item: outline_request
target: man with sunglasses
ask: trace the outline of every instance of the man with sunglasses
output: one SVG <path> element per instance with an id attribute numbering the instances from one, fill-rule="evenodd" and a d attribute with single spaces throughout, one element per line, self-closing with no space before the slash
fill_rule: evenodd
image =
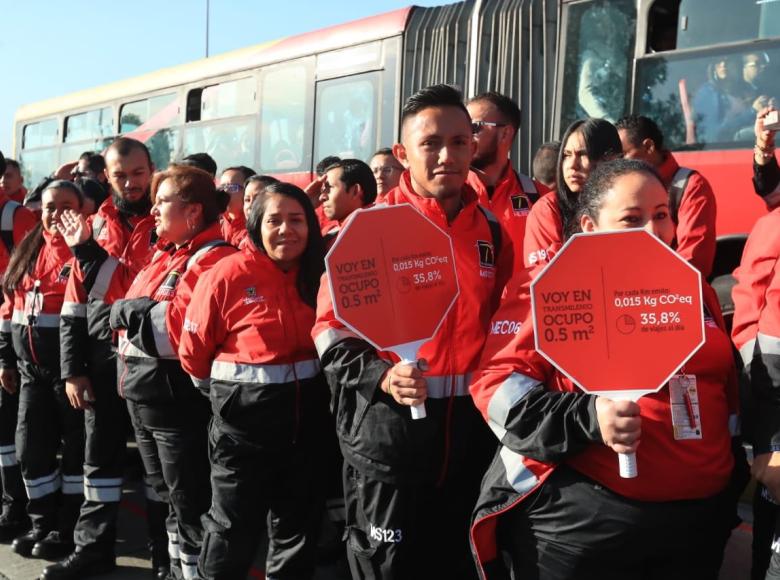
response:
<path id="1" fill-rule="evenodd" d="M 471 99 L 466 105 L 472 120 L 472 130 L 477 146 L 467 183 L 477 192 L 480 204 L 492 211 L 507 230 L 513 246 L 515 259 L 514 270 L 522 269 L 522 247 L 527 217 L 532 204 L 543 194 L 547 192 L 547 188 L 513 169 L 509 156 L 520 126 L 521 114 L 517 104 L 507 96 L 494 92 L 485 92 Z"/>
<path id="2" fill-rule="evenodd" d="M 245 166 L 234 166 L 224 170 L 220 176 L 219 189 L 228 193 L 230 197 L 227 209 L 221 216 L 221 226 L 223 238 L 229 243 L 238 246 L 246 229 L 246 222 L 243 210 L 244 186 L 247 179 L 257 173 L 252 169 Z"/>

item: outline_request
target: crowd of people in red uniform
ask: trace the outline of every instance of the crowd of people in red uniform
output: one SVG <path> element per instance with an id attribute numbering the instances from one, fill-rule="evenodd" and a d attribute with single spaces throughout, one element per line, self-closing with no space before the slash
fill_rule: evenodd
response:
<path id="1" fill-rule="evenodd" d="M 521 125 L 518 106 L 502 94 L 484 93 L 464 104 L 458 90 L 437 84 L 413 94 L 402 109 L 400 142 L 365 161 L 326 157 L 306 190 L 238 165 L 221 172 L 207 154 L 192 155 L 157 172 L 143 142 L 117 138 L 102 155 L 86 154 L 29 193 L 23 189 L 18 163 L 7 159 L 0 185 L 0 253 L 4 299 L 0 313 L 0 466 L 3 490 L 0 538 L 22 556 L 56 560 L 44 569 L 42 578 L 82 578 L 113 570 L 128 425 L 132 428 L 144 469 L 154 578 L 246 578 L 263 535 L 267 535 L 266 578 L 311 578 L 317 565 L 323 514 L 329 515 L 352 578 L 717 579 L 727 539 L 738 520 L 735 507 L 749 475 L 742 442 L 750 442 L 767 536 L 755 547 L 754 578 L 780 578 L 780 526 L 773 542 L 775 498 L 780 499 L 780 282 L 780 172 L 774 152 L 774 132 L 763 128 L 764 109 L 755 122 L 754 188 L 770 208 L 748 240 L 734 291 L 733 343 L 714 289 L 704 284 L 705 343 L 674 380 L 693 381 L 701 424 L 696 436 L 675 436 L 669 388 L 633 403 L 585 394 L 535 350 L 528 285 L 572 234 L 644 227 L 708 277 L 715 255 L 715 198 L 704 176 L 678 165 L 653 120 L 631 114 L 614 125 L 598 118 L 575 121 L 557 143 L 544 144 L 536 155 L 534 180 L 515 171 L 508 157 Z M 343 325 L 334 314 L 323 257 L 350 216 L 364 206 L 410 204 L 451 236 L 461 294 L 416 365 L 403 364 L 393 354 L 378 351 Z M 638 479 L 620 479 L 614 453 L 634 452 L 641 443 Z M 413 422 L 406 407 L 425 401 L 428 418 Z"/>

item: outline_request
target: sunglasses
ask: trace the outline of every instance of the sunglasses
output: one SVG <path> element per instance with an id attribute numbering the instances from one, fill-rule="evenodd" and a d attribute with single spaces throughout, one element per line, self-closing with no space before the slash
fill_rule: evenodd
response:
<path id="1" fill-rule="evenodd" d="M 504 123 L 491 122 L 485 121 L 475 121 L 471 123 L 471 129 L 473 134 L 479 134 L 484 127 L 504 127 L 508 125 Z"/>
<path id="2" fill-rule="evenodd" d="M 229 183 L 227 184 L 220 185 L 218 189 L 225 192 L 230 193 L 236 193 L 241 192 L 243 188 L 240 184 Z"/>

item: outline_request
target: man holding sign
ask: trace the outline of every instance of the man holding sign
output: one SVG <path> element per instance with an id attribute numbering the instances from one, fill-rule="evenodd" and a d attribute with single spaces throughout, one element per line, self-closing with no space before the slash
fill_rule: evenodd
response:
<path id="1" fill-rule="evenodd" d="M 583 286 L 567 300 L 548 292 L 545 312 L 560 322 L 545 328 L 547 345 L 569 345 L 570 353 L 592 362 L 595 373 L 626 362 L 619 353 L 631 335 L 660 334 L 668 341 L 682 326 L 704 326 L 704 343 L 662 389 L 635 401 L 585 394 L 571 379 L 582 380 L 579 371 L 563 374 L 535 346 L 528 281 L 515 276 L 494 319 L 521 325 L 511 337 L 491 333 L 486 342 L 481 370 L 470 387 L 473 398 L 502 444 L 486 476 L 472 527 L 472 543 L 483 578 L 509 561 L 514 578 L 550 580 L 705 578 L 715 580 L 733 519 L 736 496 L 730 486 L 733 465 L 730 428 L 737 404 L 734 362 L 714 291 L 704 284 L 701 313 L 679 307 L 651 313 L 652 305 L 671 303 L 675 280 L 654 279 L 653 285 L 632 287 L 626 275 L 622 295 L 591 292 L 583 275 L 573 269 Z M 643 227 L 668 244 L 675 232 L 668 210 L 668 196 L 656 172 L 643 162 L 620 159 L 596 167 L 579 199 L 579 224 L 586 233 Z M 638 477 L 620 478 L 616 453 L 637 453 Z M 640 274 L 653 265 L 647 252 L 627 256 L 624 269 Z M 609 257 L 625 252 L 627 235 L 613 235 L 614 245 L 601 253 Z M 617 356 L 598 368 L 597 350 L 604 347 Z M 697 291 L 680 292 L 685 304 L 698 302 Z M 604 256 L 593 254 L 588 267 L 600 271 Z M 661 354 L 655 351 L 647 364 L 661 367 Z M 604 299 L 624 309 L 613 316 Z M 611 339 L 599 345 L 591 343 L 598 333 Z M 648 369 L 635 368 L 637 376 Z"/>
<path id="2" fill-rule="evenodd" d="M 467 390 L 471 372 L 475 371 L 492 312 L 510 275 L 513 253 L 507 236 L 489 212 L 478 207 L 475 192 L 465 184 L 475 147 L 470 119 L 458 91 L 444 84 L 423 89 L 411 97 L 403 109 L 401 142 L 392 151 L 406 169 L 397 188 L 387 194 L 387 205 L 410 204 L 451 237 L 460 294 L 433 338 L 419 349 L 419 365 L 400 364 L 398 358 L 377 350 L 350 331 L 336 319 L 327 280 L 322 282 L 313 336 L 333 393 L 338 433 L 345 460 L 344 476 L 350 567 L 354 578 L 474 578 L 475 574 L 468 550 L 468 519 L 479 488 L 480 480 L 495 448 L 495 440 L 480 418 Z M 413 420 L 409 407 L 425 403 L 427 418 Z"/>

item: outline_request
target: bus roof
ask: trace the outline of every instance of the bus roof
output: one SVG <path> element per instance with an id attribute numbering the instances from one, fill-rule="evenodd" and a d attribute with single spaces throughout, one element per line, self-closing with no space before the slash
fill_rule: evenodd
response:
<path id="1" fill-rule="evenodd" d="M 412 6 L 318 30 L 247 47 L 191 62 L 166 68 L 150 73 L 25 105 L 17 109 L 14 122 L 56 114 L 62 111 L 71 111 L 119 98 L 177 86 L 213 77 L 258 67 L 307 55 L 398 35 L 404 31 Z"/>

